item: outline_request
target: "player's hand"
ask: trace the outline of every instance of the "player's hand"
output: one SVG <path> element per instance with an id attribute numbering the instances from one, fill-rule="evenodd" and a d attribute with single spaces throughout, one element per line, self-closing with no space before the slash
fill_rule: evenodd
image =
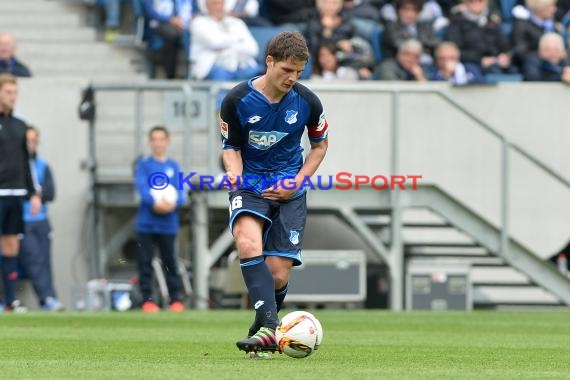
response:
<path id="1" fill-rule="evenodd" d="M 230 190 L 230 191 L 234 191 L 237 190 L 238 183 L 237 185 L 238 176 L 235 173 L 231 171 L 227 171 L 226 174 L 225 174 L 227 178 L 231 185 L 231 188 L 226 186 L 224 186 Z"/>
<path id="2" fill-rule="evenodd" d="M 32 215 L 36 215 L 40 212 L 42 204 L 42 202 L 40 196 L 36 195 L 33 195 L 30 199 L 30 214 Z"/>
<path id="3" fill-rule="evenodd" d="M 273 186 L 269 188 L 262 191 L 262 197 L 269 200 L 282 201 L 287 200 L 294 194 L 298 191 L 295 179 L 285 179 L 278 182 Z"/>
<path id="4" fill-rule="evenodd" d="M 175 210 L 176 206 L 176 203 L 167 201 L 163 198 L 159 198 L 154 204 L 152 208 L 153 208 L 153 211 L 159 214 L 164 214 L 169 213 Z"/>

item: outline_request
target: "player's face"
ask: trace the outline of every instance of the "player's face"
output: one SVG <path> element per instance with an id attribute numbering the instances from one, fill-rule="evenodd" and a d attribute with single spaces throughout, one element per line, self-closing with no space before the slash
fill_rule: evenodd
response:
<path id="1" fill-rule="evenodd" d="M 154 131 L 149 138 L 149 142 L 153 155 L 157 156 L 161 156 L 165 155 L 169 144 L 169 139 L 167 135 L 162 131 Z"/>
<path id="2" fill-rule="evenodd" d="M 294 84 L 298 81 L 304 69 L 307 62 L 305 61 L 296 61 L 292 60 L 275 62 L 271 56 L 268 56 L 266 61 L 268 69 L 267 73 L 273 86 L 278 90 L 285 93 L 289 92 Z"/>
<path id="3" fill-rule="evenodd" d="M 4 112 L 11 112 L 14 108 L 18 92 L 17 85 L 10 83 L 5 83 L 0 89 L 0 106 Z"/>

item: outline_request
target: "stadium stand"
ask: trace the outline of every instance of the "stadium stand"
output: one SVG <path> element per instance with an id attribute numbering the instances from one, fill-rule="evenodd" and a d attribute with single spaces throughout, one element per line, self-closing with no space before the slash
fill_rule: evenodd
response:
<path id="1" fill-rule="evenodd" d="M 135 79 L 143 77 L 137 66 L 132 64 L 138 60 L 138 52 L 130 50 L 116 48 L 106 43 L 96 41 L 94 29 L 83 24 L 86 17 L 86 8 L 82 2 L 61 2 L 36 0 L 32 1 L 0 1 L 0 24 L 2 29 L 14 35 L 18 43 L 18 54 L 28 65 L 36 77 L 57 76 L 75 76 L 94 79 L 112 78 Z"/>

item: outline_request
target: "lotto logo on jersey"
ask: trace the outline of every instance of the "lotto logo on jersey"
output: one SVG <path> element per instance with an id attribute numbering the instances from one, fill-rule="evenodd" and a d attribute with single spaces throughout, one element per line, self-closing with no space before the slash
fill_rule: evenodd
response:
<path id="1" fill-rule="evenodd" d="M 288 133 L 273 131 L 269 132 L 249 131 L 249 145 L 257 149 L 266 150 L 275 144 L 288 135 Z"/>
<path id="2" fill-rule="evenodd" d="M 221 134 L 226 140 L 228 137 L 228 124 L 222 120 L 220 120 L 220 128 Z"/>

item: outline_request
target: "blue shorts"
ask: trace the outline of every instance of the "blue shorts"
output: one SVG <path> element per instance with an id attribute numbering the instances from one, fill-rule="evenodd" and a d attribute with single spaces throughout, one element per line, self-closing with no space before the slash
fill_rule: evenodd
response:
<path id="1" fill-rule="evenodd" d="M 279 256 L 293 260 L 293 266 L 298 266 L 302 264 L 301 252 L 307 213 L 306 194 L 290 200 L 281 202 L 268 200 L 253 192 L 246 190 L 238 190 L 230 193 L 230 218 L 229 225 L 231 230 L 235 220 L 241 215 L 246 214 L 256 216 L 265 221 L 263 233 L 263 256 Z"/>
<path id="2" fill-rule="evenodd" d="M 8 196 L 4 197 L 0 197 L 0 235 L 16 235 L 24 233 L 23 208 L 23 198 L 15 196 Z"/>

